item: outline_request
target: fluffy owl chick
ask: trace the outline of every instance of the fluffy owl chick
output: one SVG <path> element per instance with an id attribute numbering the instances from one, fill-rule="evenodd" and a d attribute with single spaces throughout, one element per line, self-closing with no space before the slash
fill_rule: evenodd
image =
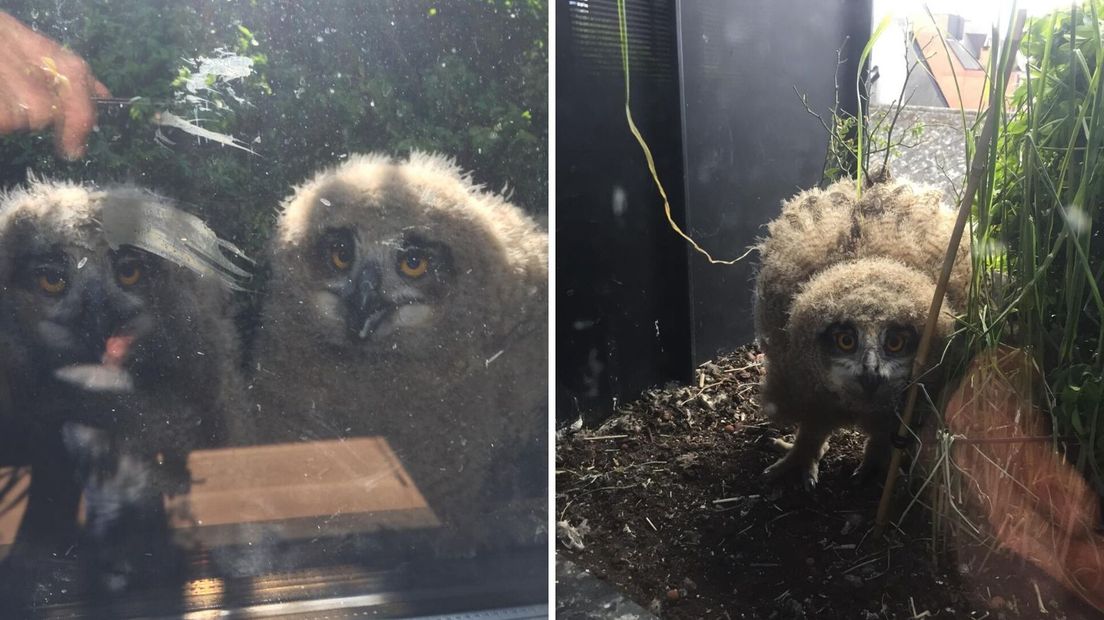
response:
<path id="1" fill-rule="evenodd" d="M 483 191 L 446 158 L 416 153 L 399 162 L 380 155 L 358 156 L 305 182 L 284 205 L 270 250 L 271 274 L 257 346 L 255 384 L 258 424 L 270 439 L 330 438 L 363 435 L 383 435 L 439 517 L 465 535 L 477 519 L 490 467 L 518 468 L 524 453 L 542 449 L 547 416 L 547 235 L 527 215 L 498 196 Z"/>
<path id="2" fill-rule="evenodd" d="M 164 527 L 161 493 L 179 491 L 188 484 L 184 458 L 192 447 L 219 442 L 226 416 L 242 413 L 235 410 L 242 388 L 238 367 L 239 347 L 228 309 L 229 292 L 218 278 L 206 277 L 137 248 L 109 243 L 102 224 L 123 209 L 138 214 L 146 204 L 172 209 L 162 197 L 128 186 L 97 188 L 64 183 L 33 182 L 0 198 L 0 339 L 6 344 L 5 361 L 12 417 L 24 425 L 33 480 L 27 512 L 20 530 L 21 542 L 32 547 L 40 543 L 68 545 L 64 528 L 75 528 L 77 499 L 83 490 L 86 506 L 84 538 L 90 543 L 87 556 L 104 571 L 109 584 L 121 585 L 134 562 L 150 550 L 136 536 Z M 136 228 L 155 229 L 156 221 L 130 221 Z"/>
<path id="3" fill-rule="evenodd" d="M 767 370 L 762 388 L 764 411 L 781 421 L 798 423 L 797 437 L 785 456 L 765 471 L 770 479 L 796 470 L 807 488 L 816 486 L 819 460 L 827 450 L 829 434 L 843 426 L 856 425 L 869 435 L 862 464 L 854 473 L 862 480 L 885 464 L 890 450 L 890 436 L 897 422 L 897 410 L 910 377 L 914 357 L 954 222 L 954 212 L 940 204 L 938 192 L 920 191 L 905 183 L 877 184 L 856 201 L 851 183 L 840 183 L 823 190 L 805 191 L 783 205 L 782 215 L 768 225 L 768 236 L 760 243 L 761 263 L 756 286 L 756 336 L 765 355 Z M 949 334 L 952 314 L 965 297 L 969 281 L 969 248 L 963 242 L 940 318 L 935 351 Z"/>
<path id="4" fill-rule="evenodd" d="M 761 259 L 756 284 L 756 329 L 760 345 L 767 353 L 776 344 L 785 348 L 785 326 L 796 291 L 819 271 L 839 262 L 865 257 L 888 257 L 933 277 L 939 273 L 954 224 L 955 212 L 940 202 L 942 194 L 939 190 L 920 188 L 908 183 L 881 183 L 866 189 L 860 199 L 856 199 L 853 181 L 842 180 L 822 190 L 815 188 L 801 192 L 783 204 L 781 215 L 768 224 L 768 233 L 759 246 Z M 969 242 L 963 239 L 947 292 L 948 305 L 955 308 L 963 307 L 969 283 Z"/>

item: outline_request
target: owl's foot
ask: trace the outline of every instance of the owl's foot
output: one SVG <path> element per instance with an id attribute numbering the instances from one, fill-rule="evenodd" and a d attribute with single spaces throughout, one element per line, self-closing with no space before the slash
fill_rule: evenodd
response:
<path id="1" fill-rule="evenodd" d="M 818 461 L 798 459 L 793 457 L 794 453 L 792 449 L 788 454 L 764 470 L 763 474 L 767 481 L 775 483 L 788 474 L 796 473 L 803 489 L 808 492 L 812 492 L 818 483 L 819 467 Z"/>
<path id="2" fill-rule="evenodd" d="M 818 482 L 819 462 L 828 449 L 828 438 L 830 431 L 814 426 L 800 425 L 793 444 L 780 439 L 771 439 L 766 442 L 769 447 L 785 452 L 784 456 L 764 471 L 764 476 L 771 482 L 775 482 L 785 475 L 793 473 L 797 475 L 802 487 L 808 492 L 814 490 Z"/>
<path id="3" fill-rule="evenodd" d="M 867 438 L 864 447 L 863 461 L 853 472 L 851 478 L 852 483 L 858 486 L 864 486 L 877 480 L 879 476 L 884 475 L 889 465 L 892 449 L 890 442 L 879 434 Z"/>
<path id="4" fill-rule="evenodd" d="M 767 437 L 761 437 L 758 442 L 758 445 L 762 448 L 784 455 L 788 453 L 793 447 L 793 443 L 784 440 L 779 438 Z"/>
<path id="5" fill-rule="evenodd" d="M 872 461 L 868 459 L 864 459 L 862 463 L 853 470 L 851 477 L 851 483 L 856 486 L 867 486 L 868 484 L 877 480 L 880 474 L 884 474 L 884 467 L 882 463 Z"/>

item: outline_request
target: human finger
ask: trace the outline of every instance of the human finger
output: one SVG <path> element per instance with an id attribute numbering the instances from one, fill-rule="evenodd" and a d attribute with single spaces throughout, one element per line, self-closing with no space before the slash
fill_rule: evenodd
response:
<path id="1" fill-rule="evenodd" d="M 16 99 L 17 104 L 23 109 L 26 117 L 26 127 L 32 131 L 39 131 L 45 128 L 53 121 L 57 108 L 55 98 L 48 85 L 42 83 L 31 78 L 27 80 L 26 85 L 20 91 Z"/>
<path id="2" fill-rule="evenodd" d="M 18 68 L 7 63 L 0 63 L 0 82 L 3 86 L 0 90 L 0 112 L 3 116 L 3 121 L 0 125 L 0 132 L 9 133 L 24 130 L 28 127 L 28 118 L 27 111 L 22 102 L 26 94 L 36 88 L 25 73 Z"/>
<path id="3" fill-rule="evenodd" d="M 0 92 L 0 134 L 14 133 L 18 129 L 14 112 L 7 104 L 2 102 L 11 100 L 4 97 L 4 93 Z"/>
<path id="4" fill-rule="evenodd" d="M 95 109 L 92 97 L 93 88 L 90 83 L 94 80 L 85 62 L 77 57 L 69 55 L 62 60 L 63 72 L 68 79 L 66 87 L 59 89 L 59 112 L 56 119 L 55 135 L 58 151 L 67 159 L 76 159 L 83 155 L 86 147 L 86 139 L 95 122 Z"/>
<path id="5" fill-rule="evenodd" d="M 91 92 L 94 97 L 103 98 L 108 98 L 112 96 L 109 90 L 104 85 L 89 74 L 91 81 Z"/>

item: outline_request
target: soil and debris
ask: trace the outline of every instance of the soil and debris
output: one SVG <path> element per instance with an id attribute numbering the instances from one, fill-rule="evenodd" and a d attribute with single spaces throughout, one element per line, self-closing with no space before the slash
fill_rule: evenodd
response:
<path id="1" fill-rule="evenodd" d="M 759 411 L 758 383 L 764 371 L 759 353 L 749 346 L 700 367 L 693 385 L 651 390 L 597 429 L 583 430 L 558 440 L 556 457 L 557 553 L 616 587 L 661 618 L 856 618 L 864 620 L 899 618 L 1087 619 L 1101 616 L 1028 562 L 997 552 L 985 556 L 985 562 L 964 561 L 965 554 L 933 551 L 930 518 L 917 508 L 880 541 L 870 533 L 881 492 L 880 482 L 856 489 L 849 475 L 861 460 L 863 436 L 854 432 L 837 432 L 821 465 L 819 486 L 811 495 L 790 484 L 768 485 L 759 474 L 779 456 L 763 446 L 770 437 L 783 437 L 785 432 L 764 418 Z M 907 499 L 902 495 L 895 506 L 898 514 Z"/>

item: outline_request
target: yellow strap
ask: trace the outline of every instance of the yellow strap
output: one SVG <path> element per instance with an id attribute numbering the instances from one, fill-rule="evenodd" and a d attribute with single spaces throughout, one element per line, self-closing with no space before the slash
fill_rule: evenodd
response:
<path id="1" fill-rule="evenodd" d="M 650 172 L 664 203 L 664 210 L 667 220 L 674 231 L 685 240 L 698 252 L 704 255 L 711 264 L 718 264 L 731 265 L 745 258 L 754 251 L 755 247 L 750 248 L 738 258 L 730 260 L 719 260 L 714 258 L 679 227 L 672 216 L 668 197 L 658 175 L 652 154 L 643 137 L 634 122 L 630 107 L 630 94 L 628 44 L 627 25 L 624 0 L 618 0 L 618 8 L 621 51 L 625 83 L 625 113 L 629 128 L 643 150 Z"/>

